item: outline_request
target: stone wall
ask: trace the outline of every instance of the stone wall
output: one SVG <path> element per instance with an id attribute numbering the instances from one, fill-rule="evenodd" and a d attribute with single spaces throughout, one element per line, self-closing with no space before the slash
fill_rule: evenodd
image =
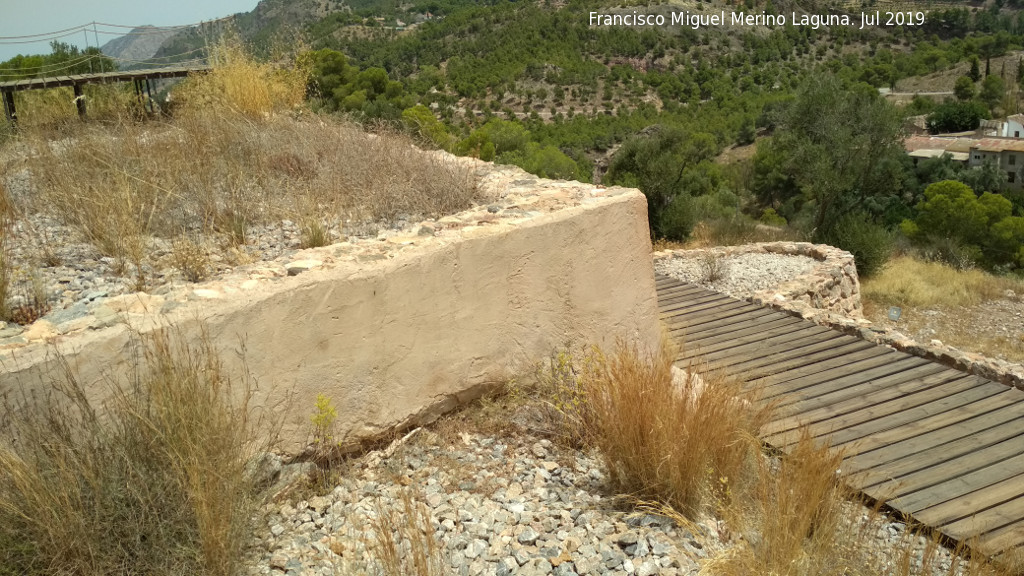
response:
<path id="1" fill-rule="evenodd" d="M 54 352 L 63 354 L 97 402 L 109 392 L 104 376 L 127 371 L 133 331 L 144 334 L 168 325 L 185 338 L 196 338 L 204 328 L 229 365 L 237 368 L 243 359 L 257 383 L 254 400 L 280 422 L 283 451 L 295 454 L 308 446 L 316 395 L 329 396 L 338 413 L 336 437 L 347 444 L 428 420 L 516 374 L 567 342 L 611 345 L 618 336 L 652 347 L 658 342 L 657 310 L 644 196 L 636 190 L 541 180 L 516 169 L 492 168 L 480 181 L 492 202 L 452 216 L 418 224 L 388 238 L 360 239 L 304 251 L 291 262 L 253 264 L 201 285 L 190 285 L 159 295 L 138 294 L 99 299 L 75 317 L 40 321 L 0 348 L 0 395 L 41 390 L 58 367 Z"/>
<path id="2" fill-rule="evenodd" d="M 745 253 L 765 253 L 810 256 L 820 263 L 806 274 L 785 282 L 774 288 L 743 295 L 749 301 L 783 311 L 863 339 L 935 361 L 947 366 L 1019 388 L 1024 389 L 1024 366 L 962 350 L 933 341 L 926 344 L 918 342 L 894 329 L 876 326 L 862 316 L 859 283 L 853 257 L 850 253 L 830 246 L 804 243 L 777 242 L 731 247 L 722 247 L 703 250 L 669 251 L 655 253 L 655 258 L 682 257 L 696 257 L 708 253 L 727 255 Z"/>
<path id="3" fill-rule="evenodd" d="M 860 287 L 853 255 L 848 252 L 830 246 L 799 242 L 772 242 L 689 250 L 669 250 L 655 253 L 654 258 L 700 258 L 706 255 L 726 257 L 742 254 L 773 254 L 789 256 L 804 256 L 818 261 L 811 270 L 795 278 L 786 280 L 771 288 L 738 295 L 756 303 L 797 312 L 826 310 L 856 318 L 861 318 Z"/>

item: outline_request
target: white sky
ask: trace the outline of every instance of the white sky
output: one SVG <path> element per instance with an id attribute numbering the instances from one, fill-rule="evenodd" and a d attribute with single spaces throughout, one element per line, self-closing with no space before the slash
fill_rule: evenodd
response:
<path id="1" fill-rule="evenodd" d="M 250 11 L 256 6 L 257 0 L 28 0 L 0 0 L 0 62 L 19 54 L 50 54 L 49 39 L 27 43 L 14 44 L 10 37 L 41 34 L 74 27 L 94 21 L 135 27 L 143 25 L 166 26 L 186 25 Z M 85 48 L 86 36 L 81 30 L 58 40 Z M 107 33 L 100 27 L 98 36 L 99 46 L 118 36 Z M 90 28 L 87 41 L 89 46 L 96 46 L 96 37 Z"/>

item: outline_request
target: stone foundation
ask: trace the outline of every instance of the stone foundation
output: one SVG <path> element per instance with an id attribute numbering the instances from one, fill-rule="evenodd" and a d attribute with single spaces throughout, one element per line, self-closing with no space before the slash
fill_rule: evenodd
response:
<path id="1" fill-rule="evenodd" d="M 59 367 L 54 351 L 64 356 L 96 402 L 109 394 L 107 374 L 126 374 L 131 362 L 132 332 L 143 334 L 170 326 L 182 337 L 194 340 L 205 329 L 230 369 L 244 362 L 258 384 L 253 401 L 279 422 L 283 451 L 294 454 L 308 447 L 317 395 L 329 397 L 338 412 L 334 437 L 348 444 L 424 422 L 525 370 L 566 342 L 612 345 L 619 336 L 653 348 L 658 342 L 657 308 L 644 196 L 637 190 L 541 180 L 514 168 L 480 167 L 484 172 L 480 185 L 492 202 L 458 214 L 419 224 L 388 238 L 360 239 L 303 251 L 291 263 L 256 263 L 204 284 L 182 286 L 158 295 L 138 294 L 96 300 L 74 314 L 52 315 L 0 346 L 0 395 L 40 392 Z"/>
<path id="2" fill-rule="evenodd" d="M 810 271 L 794 279 L 782 283 L 771 289 L 758 291 L 745 297 L 752 302 L 803 314 L 807 311 L 830 311 L 858 318 L 862 317 L 862 308 L 860 298 L 860 287 L 853 255 L 848 252 L 830 246 L 799 242 L 772 242 L 737 246 L 717 247 L 693 250 L 669 250 L 655 253 L 653 258 L 698 258 L 706 254 L 725 256 L 754 253 L 809 257 L 819 262 Z"/>

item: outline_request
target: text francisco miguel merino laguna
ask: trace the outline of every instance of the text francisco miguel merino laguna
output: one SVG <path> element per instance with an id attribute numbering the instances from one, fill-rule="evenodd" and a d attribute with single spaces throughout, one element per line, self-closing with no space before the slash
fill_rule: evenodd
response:
<path id="1" fill-rule="evenodd" d="M 683 11 L 666 14 L 645 14 L 634 11 L 630 13 L 603 14 L 596 12 L 589 12 L 589 25 L 594 26 L 622 25 L 627 26 L 685 26 L 696 30 L 703 27 L 729 25 L 754 26 L 783 26 L 788 23 L 800 26 L 810 26 L 816 29 L 822 26 L 849 26 L 855 24 L 855 19 L 848 14 L 799 14 L 792 12 L 790 20 L 783 14 L 753 14 L 741 12 L 728 12 L 724 11 L 717 13 Z M 860 28 L 871 26 L 918 26 L 924 24 L 925 12 L 877 12 L 862 12 L 859 20 Z"/>

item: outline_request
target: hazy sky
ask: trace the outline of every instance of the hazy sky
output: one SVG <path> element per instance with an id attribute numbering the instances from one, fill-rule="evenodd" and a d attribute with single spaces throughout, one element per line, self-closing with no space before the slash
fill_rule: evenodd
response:
<path id="1" fill-rule="evenodd" d="M 17 40 L 9 37 L 42 34 L 93 22 L 132 26 L 148 25 L 161 26 L 183 25 L 219 18 L 240 12 L 248 12 L 256 6 L 257 0 L 25 0 L 0 0 L 0 62 L 19 54 L 50 53 L 49 39 L 28 43 L 12 44 Z M 84 48 L 87 41 L 83 32 L 77 31 L 59 40 Z M 100 46 L 116 37 L 100 28 L 98 38 Z M 96 46 L 96 37 L 90 28 L 88 35 L 89 46 Z M 117 29 L 107 28 L 109 33 Z"/>

